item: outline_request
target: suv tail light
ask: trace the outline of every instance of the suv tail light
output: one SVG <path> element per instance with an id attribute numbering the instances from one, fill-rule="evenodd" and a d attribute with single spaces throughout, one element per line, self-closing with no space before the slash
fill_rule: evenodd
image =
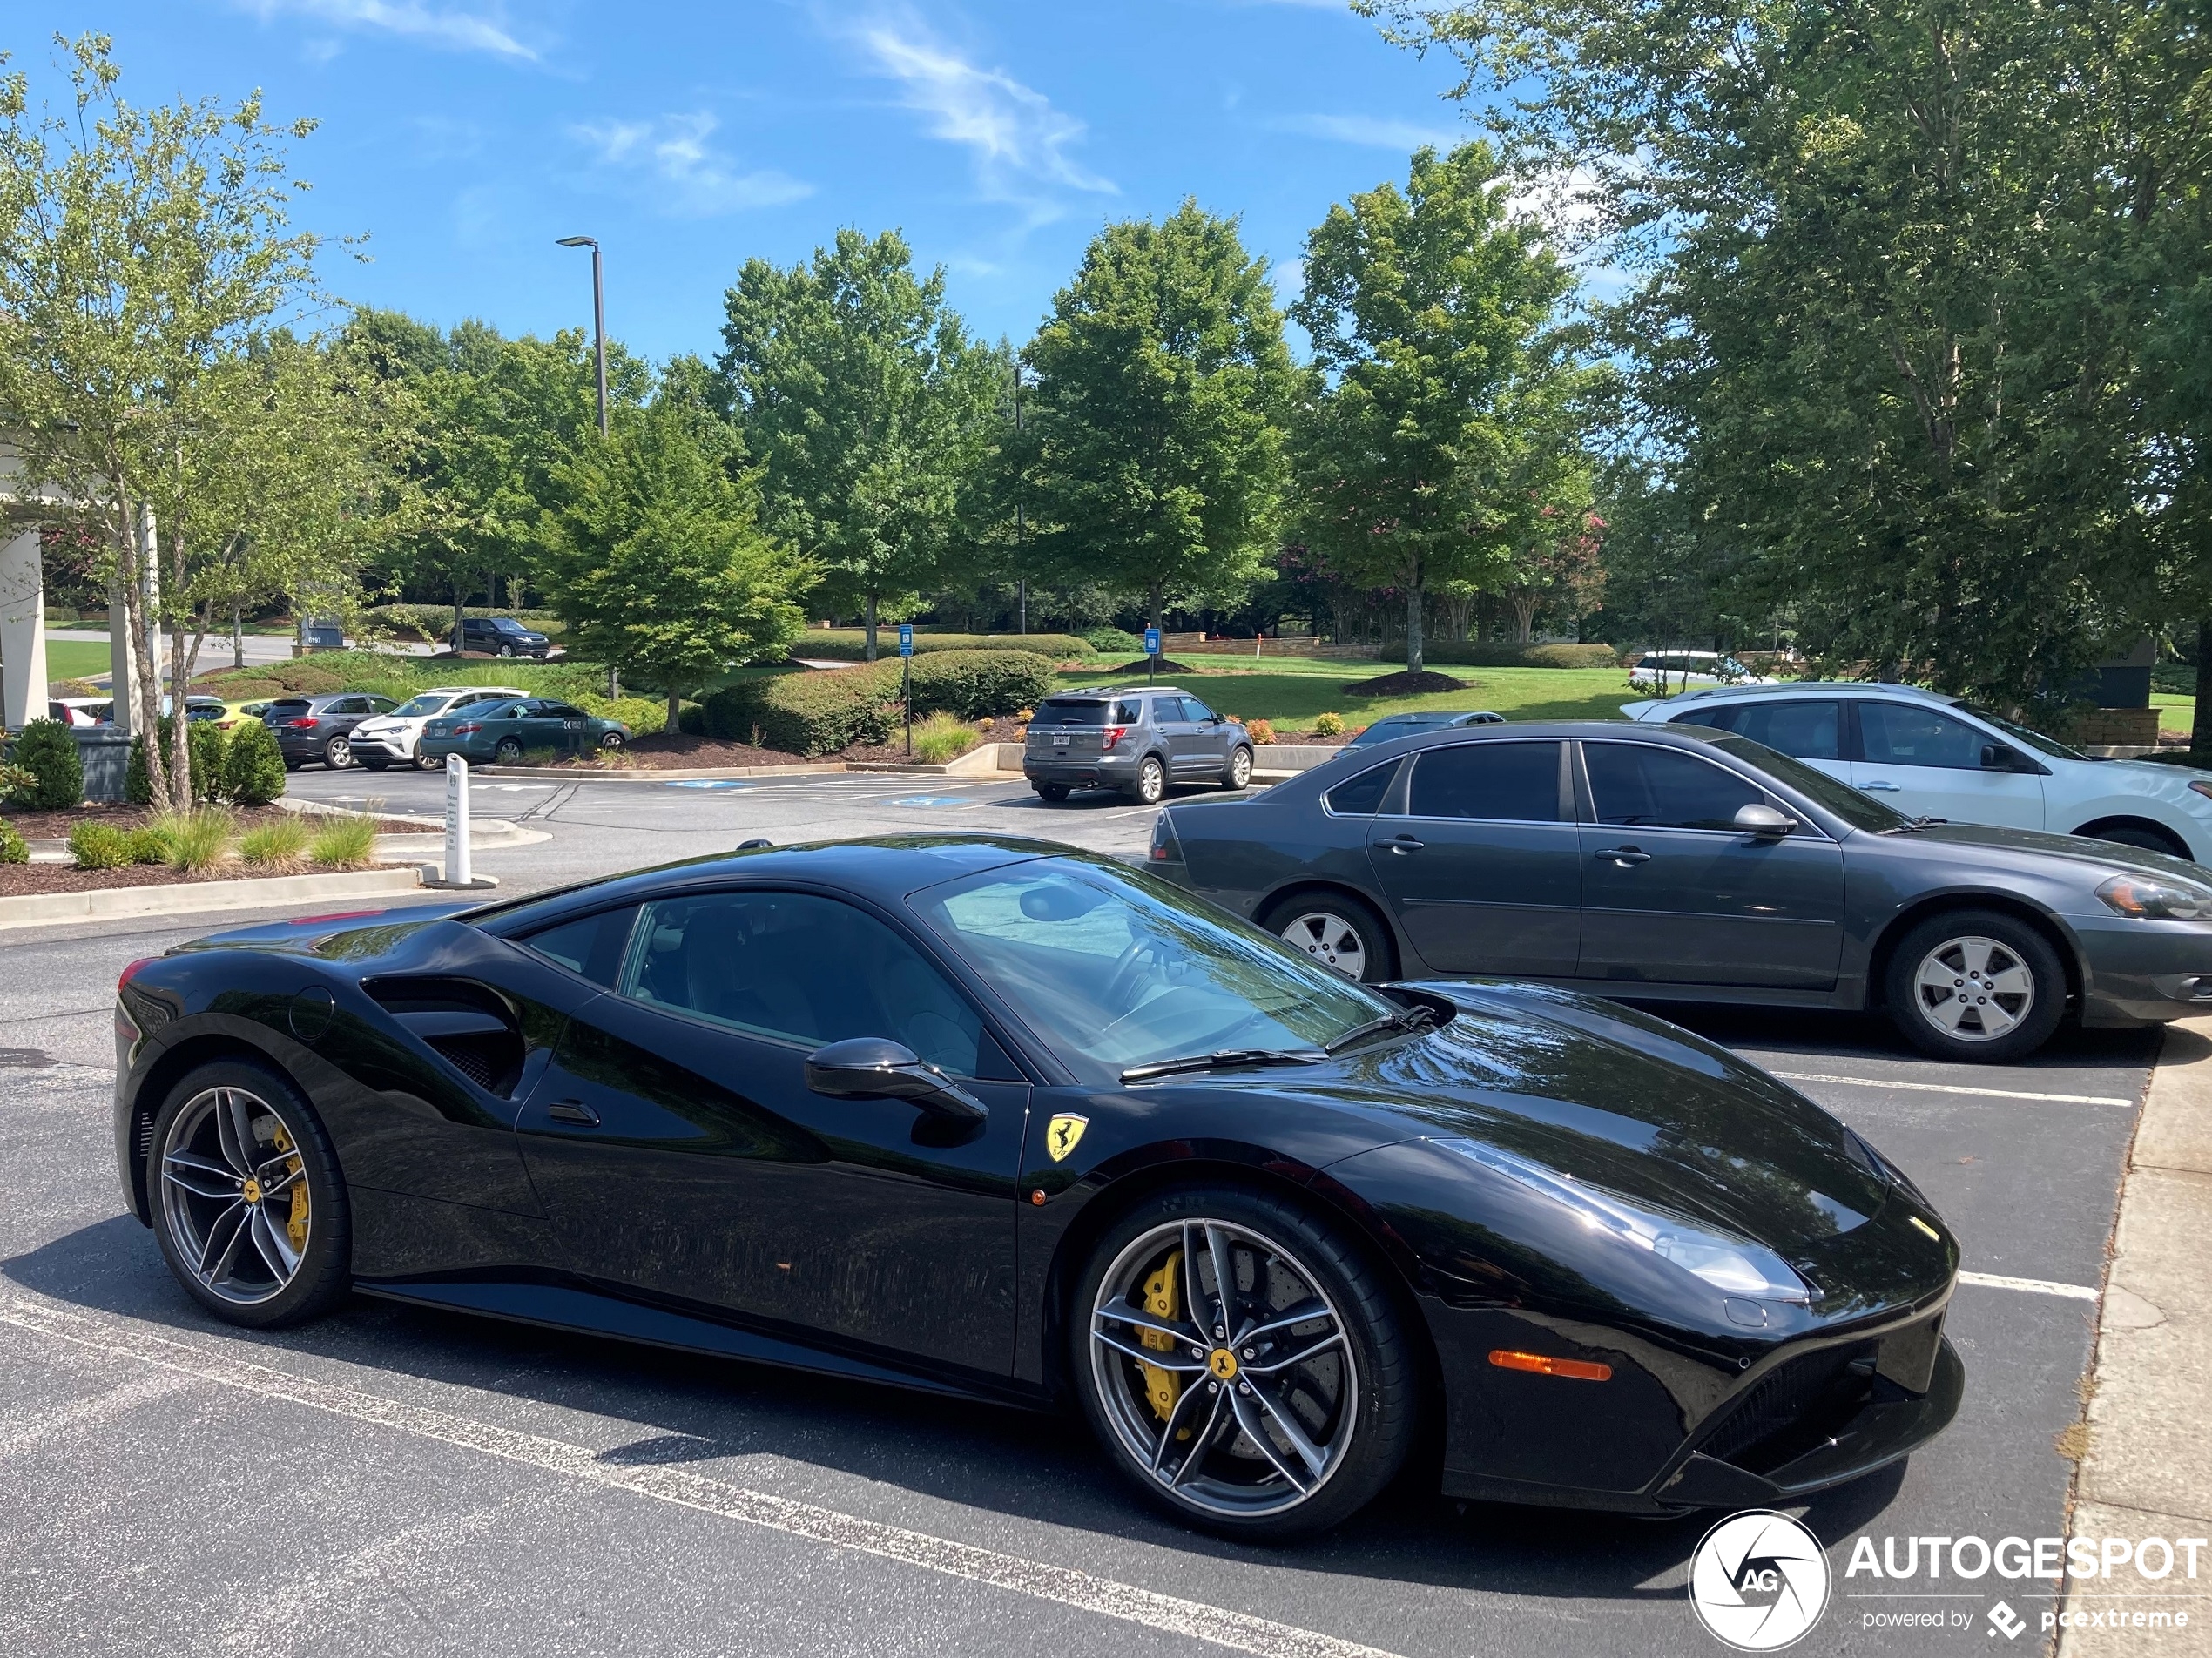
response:
<path id="1" fill-rule="evenodd" d="M 318 718 L 312 717 L 306 717 L 291 719 L 283 723 L 290 729 L 314 729 L 319 724 Z"/>
<path id="2" fill-rule="evenodd" d="M 1124 725 L 1103 727 L 1101 741 L 1102 751 L 1111 750 L 1130 728 Z"/>

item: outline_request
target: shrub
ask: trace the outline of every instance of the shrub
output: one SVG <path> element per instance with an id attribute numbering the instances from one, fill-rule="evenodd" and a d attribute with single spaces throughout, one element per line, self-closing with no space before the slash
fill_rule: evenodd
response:
<path id="1" fill-rule="evenodd" d="M 1125 655 L 1141 652 L 1143 649 L 1143 637 L 1114 627 L 1100 627 L 1085 630 L 1082 637 L 1097 653 L 1113 655 Z"/>
<path id="2" fill-rule="evenodd" d="M 659 732 L 664 728 L 666 711 L 665 699 L 635 697 L 612 698 L 594 695 L 578 695 L 570 699 L 594 717 L 619 720 L 637 737 Z M 685 704 L 688 711 L 697 704 Z"/>
<path id="3" fill-rule="evenodd" d="M 1246 732 L 1254 746 L 1275 745 L 1278 739 L 1271 722 L 1264 718 L 1256 718 L 1244 723 Z"/>
<path id="4" fill-rule="evenodd" d="M 187 722 L 188 761 L 193 799 L 202 803 L 225 799 L 225 776 L 224 763 L 227 734 L 209 720 Z"/>
<path id="5" fill-rule="evenodd" d="M 29 862 L 29 850 L 26 841 L 12 826 L 0 822 L 0 865 L 22 865 Z"/>
<path id="6" fill-rule="evenodd" d="M 223 785 L 220 797 L 237 805 L 249 807 L 266 805 L 284 794 L 287 775 L 275 735 L 258 720 L 241 722 L 230 734 L 223 752 Z"/>
<path id="7" fill-rule="evenodd" d="M 124 867 L 136 861 L 131 845 L 131 835 L 117 826 L 86 819 L 73 825 L 68 839 L 75 866 L 81 869 L 105 869 Z"/>
<path id="8" fill-rule="evenodd" d="M 192 873 L 205 872 L 223 861 L 236 828 L 235 816 L 221 807 L 201 806 L 186 812 L 165 812 L 155 817 L 140 833 L 154 838 L 162 846 L 166 864 Z"/>
<path id="9" fill-rule="evenodd" d="M 299 862 L 309 839 L 307 825 L 299 815 L 288 812 L 278 819 L 253 826 L 240 838 L 238 849 L 241 858 L 253 865 L 288 866 Z"/>
<path id="10" fill-rule="evenodd" d="M 914 728 L 914 751 L 917 759 L 928 764 L 943 764 L 973 749 L 981 739 L 975 729 L 951 714 L 941 711 L 929 716 Z"/>
<path id="11" fill-rule="evenodd" d="M 895 658 L 862 668 L 818 672 L 792 671 L 744 679 L 711 694 L 705 703 L 706 734 L 727 740 L 759 742 L 780 751 L 810 756 L 887 741 L 899 718 L 901 664 Z M 1056 682 L 1049 659 L 1022 651 L 944 651 L 913 660 L 914 710 L 918 717 L 941 711 L 968 720 L 1032 705 L 1051 692 Z"/>
<path id="12" fill-rule="evenodd" d="M 1087 637 L 1053 633 L 978 635 L 916 630 L 914 641 L 915 657 L 949 651 L 982 650 L 1025 652 L 1054 661 L 1088 658 L 1097 653 Z M 866 637 L 864 630 L 809 630 L 790 649 L 794 657 L 864 662 Z M 879 660 L 898 661 L 896 627 L 879 628 Z M 1141 642 L 1131 640 L 1127 649 L 1141 649 Z"/>
<path id="13" fill-rule="evenodd" d="M 564 751 L 550 746 L 525 748 L 521 764 L 532 767 L 544 767 L 553 765 L 564 758 Z"/>
<path id="14" fill-rule="evenodd" d="M 13 794 L 19 804 L 30 810 L 65 810 L 80 805 L 84 796 L 84 777 L 80 753 L 66 726 L 56 719 L 38 719 L 25 724 L 9 756 L 11 764 L 31 774 L 32 787 Z"/>
<path id="15" fill-rule="evenodd" d="M 57 699 L 104 698 L 107 693 L 104 688 L 88 680 L 73 678 L 49 682 L 49 696 Z"/>
<path id="16" fill-rule="evenodd" d="M 132 864 L 152 866 L 165 865 L 171 861 L 172 846 L 169 839 L 156 828 L 142 826 L 125 832 L 125 844 Z"/>
<path id="17" fill-rule="evenodd" d="M 1516 666 L 1572 669 L 1613 668 L 1620 663 L 1615 646 L 1596 644 L 1446 641 L 1424 644 L 1425 665 Z M 1383 647 L 1379 660 L 1403 664 L 1406 654 L 1402 642 Z"/>
<path id="18" fill-rule="evenodd" d="M 1325 711 L 1315 718 L 1312 729 L 1314 735 L 1324 738 L 1339 738 L 1345 733 L 1345 723 L 1340 715 L 1332 711 Z"/>
<path id="19" fill-rule="evenodd" d="M 315 831 L 307 850 L 308 859 L 319 866 L 329 869 L 353 869 L 364 867 L 372 861 L 376 825 L 370 818 L 333 818 Z"/>
<path id="20" fill-rule="evenodd" d="M 700 704 L 687 702 L 678 704 L 678 730 L 681 734 L 704 736 L 707 734 L 707 725 L 704 708 Z M 657 711 L 654 730 L 665 730 L 665 710 L 664 705 Z"/>
<path id="21" fill-rule="evenodd" d="M 140 734 L 132 736 L 127 756 L 125 790 L 125 799 L 130 805 L 144 807 L 152 804 L 151 785 L 145 751 L 145 738 Z"/>

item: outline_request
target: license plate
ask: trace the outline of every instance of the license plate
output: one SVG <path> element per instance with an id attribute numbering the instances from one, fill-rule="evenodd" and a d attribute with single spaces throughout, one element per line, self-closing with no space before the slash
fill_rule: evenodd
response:
<path id="1" fill-rule="evenodd" d="M 1055 734 L 1052 739 L 1054 747 L 1065 747 L 1069 745 L 1071 740 L 1069 735 L 1062 734 Z"/>

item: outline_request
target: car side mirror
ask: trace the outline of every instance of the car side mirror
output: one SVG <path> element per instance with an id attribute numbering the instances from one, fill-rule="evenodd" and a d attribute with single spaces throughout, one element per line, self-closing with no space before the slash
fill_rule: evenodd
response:
<path id="1" fill-rule="evenodd" d="M 1763 837 L 1788 835 L 1798 826 L 1796 819 L 1776 807 L 1762 803 L 1750 803 L 1739 807 L 1732 820 L 1733 826 L 1738 831 Z"/>
<path id="2" fill-rule="evenodd" d="M 981 1122 L 988 1114 L 982 1103 L 901 1044 L 886 1038 L 861 1037 L 831 1043 L 809 1055 L 804 1063 L 805 1082 L 811 1091 L 838 1098 L 887 1098 L 906 1100 L 933 1114 L 966 1123 Z"/>
<path id="3" fill-rule="evenodd" d="M 1980 751 L 1980 769 L 2006 772 L 2020 772 L 2034 769 L 2018 751 L 2002 744 L 1985 744 Z"/>

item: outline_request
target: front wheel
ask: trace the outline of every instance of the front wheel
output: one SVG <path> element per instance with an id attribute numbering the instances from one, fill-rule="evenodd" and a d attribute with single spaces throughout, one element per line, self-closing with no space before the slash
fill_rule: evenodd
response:
<path id="1" fill-rule="evenodd" d="M 610 731 L 603 734 L 599 740 L 598 746 L 604 751 L 616 751 L 624 747 L 624 738 L 621 732 Z"/>
<path id="2" fill-rule="evenodd" d="M 1139 765 L 1135 780 L 1130 787 L 1130 796 L 1138 805 L 1157 805 L 1164 795 L 1166 781 L 1165 769 L 1157 757 L 1147 756 Z"/>
<path id="3" fill-rule="evenodd" d="M 1368 906 L 1339 893 L 1325 893 L 1295 896 L 1271 908 L 1261 925 L 1325 967 L 1357 981 L 1382 982 L 1393 976 L 1391 940 L 1380 917 Z"/>
<path id="4" fill-rule="evenodd" d="M 502 659 L 509 659 L 515 656 L 515 649 L 510 645 L 502 644 L 497 653 Z"/>
<path id="5" fill-rule="evenodd" d="M 1281 1541 L 1336 1526 L 1372 1500 L 1402 1465 L 1416 1428 L 1417 1388 L 1413 1356 L 1380 1275 L 1330 1228 L 1283 1198 L 1223 1185 L 1164 1192 L 1142 1203 L 1100 1240 L 1076 1291 L 1081 1316 L 1070 1320 L 1071 1371 L 1090 1424 L 1111 1460 L 1154 1502 L 1185 1521 L 1245 1541 Z"/>
<path id="6" fill-rule="evenodd" d="M 350 1211 L 336 1159 L 315 1115 L 288 1081 L 258 1062 L 224 1061 L 198 1068 L 173 1087 L 156 1118 L 146 1176 L 156 1237 L 173 1275 L 199 1304 L 229 1323 L 260 1328 L 295 1323 L 326 1311 L 347 1294 L 350 1282 Z"/>
<path id="7" fill-rule="evenodd" d="M 1253 767 L 1253 756 L 1251 749 L 1239 744 L 1231 752 L 1224 772 L 1223 785 L 1229 790 L 1242 791 L 1249 785 Z"/>
<path id="8" fill-rule="evenodd" d="M 1914 927 L 1898 944 L 1889 963 L 1885 987 L 1890 1015 L 1905 1038 L 1922 1050 L 1954 1062 L 1999 1063 L 2021 1058 L 2040 1048 L 2055 1029 L 2064 1012 L 2066 979 L 2057 952 L 2038 931 L 2007 913 L 1964 909 L 1937 915 Z"/>

